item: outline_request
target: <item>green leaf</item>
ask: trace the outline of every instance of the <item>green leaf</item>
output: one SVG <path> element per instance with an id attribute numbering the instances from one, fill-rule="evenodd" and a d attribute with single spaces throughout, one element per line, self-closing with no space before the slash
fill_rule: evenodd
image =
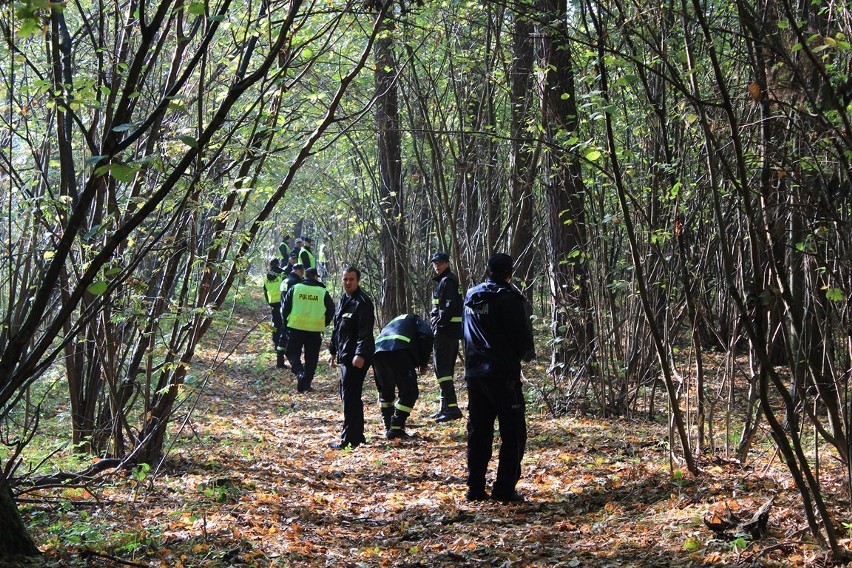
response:
<path id="1" fill-rule="evenodd" d="M 744 538 L 740 537 L 733 541 L 732 542 L 731 544 L 734 549 L 745 549 L 748 545 L 748 543 Z"/>
<path id="2" fill-rule="evenodd" d="M 599 160 L 602 156 L 602 153 L 598 150 L 592 150 L 585 154 L 585 159 L 592 162 Z"/>
<path id="3" fill-rule="evenodd" d="M 845 295 L 841 289 L 835 288 L 828 288 L 826 291 L 826 299 L 830 301 L 837 302 L 841 302 L 845 299 Z"/>
<path id="4" fill-rule="evenodd" d="M 198 148 L 198 141 L 194 137 L 186 135 L 182 135 L 177 137 L 178 139 L 191 148 Z"/>
<path id="5" fill-rule="evenodd" d="M 100 230 L 102 226 L 102 224 L 97 224 L 88 230 L 84 235 L 84 239 L 89 239 L 97 235 Z"/>
<path id="6" fill-rule="evenodd" d="M 108 156 L 100 155 L 94 155 L 96 156 L 91 156 L 85 160 L 85 164 L 92 167 L 97 165 L 104 159 L 108 158 Z"/>
<path id="7" fill-rule="evenodd" d="M 697 550 L 701 547 L 701 543 L 695 537 L 690 537 L 685 540 L 683 547 L 684 549 L 691 552 Z"/>
<path id="8" fill-rule="evenodd" d="M 18 36 L 23 39 L 31 35 L 35 35 L 39 30 L 40 28 L 38 19 L 34 18 L 29 18 L 22 21 L 21 25 L 18 30 Z"/>
<path id="9" fill-rule="evenodd" d="M 196 15 L 201 15 L 205 14 L 205 4 L 202 2 L 192 2 L 188 8 L 188 13 Z"/>
<path id="10" fill-rule="evenodd" d="M 133 124 L 129 123 L 125 123 L 113 127 L 112 130 L 114 132 L 125 132 L 131 129 Z"/>
<path id="11" fill-rule="evenodd" d="M 626 74 L 615 81 L 615 86 L 624 86 L 631 85 L 637 82 L 638 78 L 635 74 Z"/>
<path id="12" fill-rule="evenodd" d="M 113 164 L 109 167 L 110 175 L 118 181 L 127 183 L 133 181 L 136 173 L 139 169 L 139 166 L 134 166 L 122 164 Z"/>
<path id="13" fill-rule="evenodd" d="M 86 290 L 91 294 L 97 296 L 102 295 L 106 291 L 108 284 L 106 281 L 99 281 L 90 285 Z"/>

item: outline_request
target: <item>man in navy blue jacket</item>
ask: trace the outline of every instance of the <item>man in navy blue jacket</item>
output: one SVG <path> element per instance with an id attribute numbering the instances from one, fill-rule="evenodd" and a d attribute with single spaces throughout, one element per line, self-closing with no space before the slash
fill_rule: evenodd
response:
<path id="1" fill-rule="evenodd" d="M 504 502 L 522 502 L 524 497 L 516 491 L 527 436 L 524 398 L 521 382 L 521 360 L 530 361 L 534 356 L 534 345 L 528 305 L 524 297 L 511 283 L 513 260 L 508 254 L 498 253 L 489 257 L 486 281 L 470 289 L 465 297 L 464 312 L 465 378 L 468 388 L 468 447 L 467 451 L 468 485 L 467 500 L 472 501 L 492 499 Z M 498 420 L 501 440 L 497 473 L 490 498 L 486 490 L 486 472 L 492 453 L 495 419 Z"/>

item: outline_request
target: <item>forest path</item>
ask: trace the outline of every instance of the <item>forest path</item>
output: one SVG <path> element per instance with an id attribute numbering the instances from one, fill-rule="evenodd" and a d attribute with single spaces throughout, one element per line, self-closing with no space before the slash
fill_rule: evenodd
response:
<path id="1" fill-rule="evenodd" d="M 695 480 L 670 473 L 664 425 L 626 420 L 571 417 L 552 418 L 529 409 L 529 438 L 519 489 L 528 499 L 522 504 L 465 501 L 465 420 L 436 425 L 430 418 L 437 390 L 432 370 L 420 378 L 420 396 L 408 428 L 415 439 L 386 441 L 371 374 L 364 389 L 367 444 L 351 451 L 332 450 L 326 444 L 338 440 L 342 417 L 337 370 L 328 368 L 323 353 L 312 393 L 297 394 L 291 371 L 276 369 L 262 312 L 237 314 L 234 327 L 199 351 L 192 370 L 201 386 L 189 392 L 178 414 L 197 404 L 188 422 L 175 421 L 169 455 L 161 468 L 137 479 L 127 473 L 101 494 L 110 503 L 86 520 L 98 519 L 102 531 L 113 531 L 101 549 L 114 559 L 143 566 L 196 567 L 245 566 L 727 566 L 749 557 L 758 565 L 805 565 L 805 546 L 791 546 L 760 552 L 778 541 L 754 543 L 744 552 L 713 538 L 701 520 L 708 510 L 723 503 L 743 511 L 755 509 L 783 483 L 731 465 L 712 465 L 709 474 Z M 70 546 L 47 549 L 47 557 L 68 566 Z M 796 511 L 796 496 L 789 491 L 775 505 Z M 90 555 L 85 566 L 119 566 Z M 540 362 L 526 369 L 531 379 L 545 372 Z M 459 379 L 460 407 L 466 407 L 466 393 Z M 810 559 L 820 556 L 816 549 L 807 549 Z M 496 452 L 488 476 L 493 480 Z"/>

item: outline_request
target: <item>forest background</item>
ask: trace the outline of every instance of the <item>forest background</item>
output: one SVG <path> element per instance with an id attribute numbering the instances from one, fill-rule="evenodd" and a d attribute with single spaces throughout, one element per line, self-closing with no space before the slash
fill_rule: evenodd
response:
<path id="1" fill-rule="evenodd" d="M 0 556 L 39 552 L 18 510 L 18 500 L 34 487 L 76 483 L 112 471 L 144 471 L 167 461 L 175 425 L 185 424 L 210 376 L 193 364 L 211 325 L 228 320 L 244 289 L 255 286 L 284 231 L 326 243 L 333 271 L 350 262 L 365 269 L 364 286 L 376 299 L 380 324 L 405 311 L 425 312 L 431 292 L 426 260 L 436 249 L 450 252 L 465 288 L 481 279 L 487 254 L 500 249 L 516 257 L 516 280 L 534 304 L 544 364 L 528 381 L 531 400 L 552 417 L 587 413 L 603 418 L 664 419 L 673 480 L 706 476 L 708 463 L 722 458 L 749 468 L 756 444 L 770 444 L 786 468 L 808 537 L 837 562 L 847 558 L 844 536 L 850 505 L 850 253 L 850 13 L 846 4 L 815 0 L 637 2 L 548 0 L 493 2 L 301 2 L 28 0 L 0 5 L 2 234 L 0 360 Z M 54 461 L 70 454 L 97 458 L 84 471 L 59 471 Z M 52 417 L 42 407 L 60 396 L 69 410 Z"/>

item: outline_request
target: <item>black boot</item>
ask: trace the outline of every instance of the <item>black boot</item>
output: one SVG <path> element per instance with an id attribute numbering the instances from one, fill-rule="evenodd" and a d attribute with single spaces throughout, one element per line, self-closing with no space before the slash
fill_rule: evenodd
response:
<path id="1" fill-rule="evenodd" d="M 436 422 L 441 423 L 461 419 L 463 415 L 457 404 L 447 406 L 443 413 L 436 417 Z"/>
<path id="2" fill-rule="evenodd" d="M 462 418 L 462 414 L 458 406 L 454 384 L 452 380 L 448 380 L 440 383 L 442 397 L 441 398 L 441 410 L 435 418 L 436 422 L 440 423 L 455 420 Z"/>
<path id="3" fill-rule="evenodd" d="M 405 431 L 405 423 L 407 419 L 407 416 L 395 414 L 392 418 L 391 425 L 386 434 L 386 439 L 408 439 L 413 437 Z"/>

